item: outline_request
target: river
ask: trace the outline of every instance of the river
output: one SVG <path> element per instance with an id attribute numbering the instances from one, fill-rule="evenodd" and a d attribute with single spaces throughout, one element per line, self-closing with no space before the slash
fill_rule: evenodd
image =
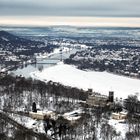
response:
<path id="1" fill-rule="evenodd" d="M 41 58 L 37 59 L 37 64 L 30 64 L 26 66 L 22 67 L 20 67 L 17 69 L 12 71 L 12 73 L 14 73 L 16 75 L 21 75 L 25 77 L 25 78 L 29 78 L 30 77 L 30 73 L 36 71 L 38 71 L 40 67 L 46 68 L 49 67 L 56 65 L 59 61 L 60 63 L 61 55 L 60 53 L 54 53 L 53 55 L 53 52 L 51 56 L 50 54 L 50 56 L 45 58 Z M 67 51 L 62 53 L 62 58 L 63 60 L 67 58 L 69 58 L 69 56 L 79 50 L 80 49 L 72 49 L 71 51 Z M 50 60 L 55 58 L 55 59 L 59 59 L 57 60 Z"/>

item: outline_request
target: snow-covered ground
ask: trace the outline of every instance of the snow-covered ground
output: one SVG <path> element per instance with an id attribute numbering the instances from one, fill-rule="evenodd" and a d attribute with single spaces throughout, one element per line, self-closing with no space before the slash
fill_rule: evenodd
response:
<path id="1" fill-rule="evenodd" d="M 109 124 L 115 128 L 118 133 L 120 132 L 122 137 L 125 138 L 125 135 L 128 130 L 128 125 L 123 121 L 125 120 L 118 120 L 110 119 L 109 122 Z"/>
<path id="2" fill-rule="evenodd" d="M 34 129 L 32 130 L 40 133 L 45 133 L 43 123 L 44 122 L 40 120 L 40 121 L 33 119 L 29 117 L 24 116 L 15 114 L 13 114 L 9 116 L 20 124 L 30 129 Z"/>
<path id="3" fill-rule="evenodd" d="M 73 66 L 64 64 L 62 63 L 60 63 L 56 65 L 45 69 L 41 72 L 40 71 L 32 72 L 30 75 L 34 78 L 39 79 L 43 81 L 47 81 L 51 80 L 55 82 L 59 82 L 64 85 L 81 88 L 85 90 L 89 89 L 87 88 L 91 88 L 94 90 L 92 91 L 98 92 L 107 96 L 109 91 L 114 91 L 115 95 L 115 97 L 122 98 L 127 98 L 128 95 L 133 94 L 140 93 L 140 80 L 116 75 L 108 73 L 109 72 L 104 72 L 86 71 L 80 70 Z"/>

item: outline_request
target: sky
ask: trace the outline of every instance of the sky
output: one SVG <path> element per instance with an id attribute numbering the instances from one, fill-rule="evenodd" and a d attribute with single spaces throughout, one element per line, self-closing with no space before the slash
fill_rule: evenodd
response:
<path id="1" fill-rule="evenodd" d="M 91 18 L 95 23 L 95 17 L 98 18 L 102 19 L 106 18 L 106 21 L 104 20 L 107 25 L 107 20 L 113 18 L 119 19 L 118 22 L 120 19 L 120 23 L 122 23 L 122 18 L 128 18 L 130 22 L 130 18 L 131 18 L 131 22 L 127 24 L 132 24 L 133 22 L 134 26 L 135 26 L 139 24 L 140 12 L 140 0 L 37 0 L 0 0 L 0 24 L 8 24 L 12 23 L 13 24 L 21 24 L 23 18 L 26 22 L 27 20 L 26 24 L 31 24 L 31 19 L 33 19 L 37 24 L 37 18 L 40 17 L 40 25 L 47 24 L 49 23 L 47 22 L 55 22 L 60 24 L 62 17 L 65 17 L 71 19 L 70 23 L 74 22 L 72 17 L 77 17 L 79 18 L 77 22 L 78 25 L 79 19 L 81 19 L 82 18 L 86 20 L 90 17 L 90 21 L 91 23 Z M 53 17 L 52 21 L 47 20 L 46 17 Z M 137 18 L 138 23 L 135 23 L 134 18 Z M 7 19 L 10 23 L 7 23 Z M 112 23 L 112 20 L 110 20 L 110 23 Z M 117 24 L 115 21 L 113 24 Z M 46 19 L 46 23 L 44 22 Z M 62 21 L 65 22 L 66 25 L 66 21 Z M 44 16 L 45 20 L 43 18 Z M 36 16 L 36 21 L 35 19 Z"/>

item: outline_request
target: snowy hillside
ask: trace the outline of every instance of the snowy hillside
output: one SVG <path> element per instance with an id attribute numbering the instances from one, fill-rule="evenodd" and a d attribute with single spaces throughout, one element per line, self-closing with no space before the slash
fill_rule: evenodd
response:
<path id="1" fill-rule="evenodd" d="M 30 74 L 34 78 L 39 79 L 43 81 L 47 81 L 51 80 L 55 82 L 59 82 L 65 85 L 75 87 L 81 88 L 87 90 L 88 88 L 92 88 L 93 90 L 102 94 L 108 95 L 108 92 L 112 90 L 113 91 L 115 92 L 115 97 L 123 98 L 127 98 L 127 96 L 131 94 L 135 94 L 140 92 L 140 80 L 128 78 L 126 77 L 115 75 L 105 72 L 86 71 L 84 71 L 80 70 L 73 66 L 60 63 L 58 65 L 44 69 L 42 72 L 37 71 Z"/>

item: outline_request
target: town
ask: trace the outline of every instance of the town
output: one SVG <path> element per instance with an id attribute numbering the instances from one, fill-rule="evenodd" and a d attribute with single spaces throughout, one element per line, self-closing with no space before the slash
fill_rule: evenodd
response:
<path id="1" fill-rule="evenodd" d="M 86 69 L 98 71 L 105 71 L 110 72 L 116 74 L 127 76 L 129 77 L 140 78 L 140 59 L 139 57 L 140 53 L 140 49 L 138 48 L 116 48 L 96 47 L 92 47 L 82 51 L 76 52 L 76 53 L 71 55 L 70 58 L 69 58 L 65 60 L 65 63 L 70 64 L 74 64 L 80 69 Z"/>
<path id="2" fill-rule="evenodd" d="M 140 140 L 140 0 L 38 0 L 0 0 L 0 140 Z"/>
<path id="3" fill-rule="evenodd" d="M 90 88 L 86 89 L 78 88 L 78 86 L 72 86 L 50 80 L 48 82 L 43 75 L 43 80 L 32 77 L 24 77 L 22 74 L 18 75 L 11 73 L 18 68 L 23 68 L 29 65 L 36 64 L 41 60 L 45 64 L 44 60 L 51 58 L 55 53 L 59 55 L 62 66 L 66 64 L 70 64 L 72 68 L 72 72 L 80 70 L 87 71 L 96 71 L 101 72 L 106 71 L 114 74 L 128 77 L 138 79 L 140 78 L 140 60 L 139 58 L 140 50 L 138 46 L 138 40 L 129 40 L 121 39 L 121 42 L 114 39 L 107 38 L 101 39 L 77 37 L 72 36 L 68 37 L 64 37 L 32 36 L 20 36 L 14 35 L 5 31 L 0 31 L 0 127 L 0 137 L 2 140 L 13 139 L 17 140 L 21 139 L 44 140 L 49 140 L 53 139 L 58 140 L 99 140 L 121 140 L 126 139 L 130 140 L 133 138 L 138 139 L 140 134 L 139 129 L 140 124 L 139 122 L 140 108 L 139 93 L 134 92 L 132 95 L 125 96 L 125 98 L 118 98 L 116 91 L 110 89 L 105 95 L 102 93 Z M 44 69 L 40 67 L 37 72 L 40 74 Z M 87 81 L 86 73 L 83 74 Z M 35 77 L 36 72 L 31 74 Z M 62 56 L 64 52 L 67 57 Z M 59 64 L 55 63 L 55 65 L 59 67 Z M 75 81 L 78 82 L 85 82 L 83 81 Z M 59 73 L 53 76 L 59 75 Z M 52 64 L 50 67 L 53 68 Z"/>

